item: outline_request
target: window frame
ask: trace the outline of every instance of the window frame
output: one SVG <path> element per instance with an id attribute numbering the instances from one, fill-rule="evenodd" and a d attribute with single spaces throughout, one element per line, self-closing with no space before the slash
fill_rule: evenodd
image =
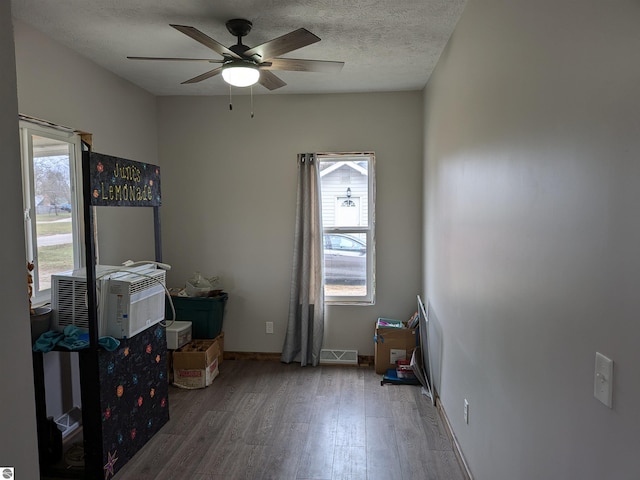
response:
<path id="1" fill-rule="evenodd" d="M 367 248 L 366 269 L 366 295 L 360 296 L 351 296 L 325 295 L 325 303 L 332 305 L 375 305 L 376 295 L 376 268 L 375 205 L 376 205 L 375 152 L 348 152 L 340 153 L 324 152 L 316 154 L 319 164 L 323 162 L 348 161 L 359 159 L 361 161 L 366 160 L 368 164 L 367 175 L 367 226 L 351 227 L 334 226 L 330 227 L 323 226 L 322 232 L 323 238 L 321 243 L 324 252 L 325 244 L 323 236 L 329 234 L 365 234 Z M 320 177 L 319 182 L 320 205 L 323 205 L 322 188 L 322 181 Z M 365 208 L 360 198 L 360 208 Z M 323 277 L 323 288 L 325 287 Z"/>
<path id="2" fill-rule="evenodd" d="M 40 289 L 36 220 L 35 178 L 33 157 L 34 153 L 33 142 L 34 135 L 51 139 L 69 144 L 69 170 L 73 255 L 73 269 L 81 268 L 84 263 L 84 237 L 81 206 L 82 202 L 81 189 L 82 173 L 82 142 L 81 137 L 78 133 L 64 127 L 49 126 L 27 120 L 22 118 L 19 122 L 21 156 L 24 228 L 25 238 L 26 262 L 33 261 L 35 267 L 32 273 L 33 279 L 33 294 L 31 300 L 34 306 L 46 304 L 51 301 L 51 288 Z"/>

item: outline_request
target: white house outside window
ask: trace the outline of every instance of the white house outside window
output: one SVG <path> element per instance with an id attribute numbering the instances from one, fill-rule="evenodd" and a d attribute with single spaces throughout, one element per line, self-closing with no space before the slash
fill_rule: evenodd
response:
<path id="1" fill-rule="evenodd" d="M 372 304 L 375 300 L 375 179 L 374 170 L 375 158 L 373 153 L 318 154 L 321 186 L 325 268 L 325 298 L 328 303 Z"/>
<path id="2" fill-rule="evenodd" d="M 27 257 L 26 261 L 33 261 L 35 265 L 32 302 L 36 305 L 50 301 L 51 275 L 81 267 L 82 260 L 80 223 L 78 219 L 80 202 L 77 193 L 76 183 L 81 180 L 81 145 L 79 136 L 73 132 L 62 129 L 52 128 L 21 120 L 20 125 L 23 181 L 23 198 Z"/>

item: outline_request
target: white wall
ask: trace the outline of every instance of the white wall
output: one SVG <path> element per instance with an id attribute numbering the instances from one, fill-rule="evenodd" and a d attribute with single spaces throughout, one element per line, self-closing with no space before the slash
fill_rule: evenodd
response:
<path id="1" fill-rule="evenodd" d="M 421 153 L 422 149 L 421 93 L 413 92 L 396 94 L 314 95 L 262 95 L 254 97 L 255 118 L 251 119 L 248 96 L 234 96 L 234 110 L 229 112 L 227 97 L 163 97 L 159 99 L 159 152 L 163 169 L 163 233 L 165 260 L 174 266 L 168 277 L 173 286 L 181 286 L 196 269 L 207 275 L 220 274 L 229 297 L 224 324 L 226 349 L 230 351 L 281 352 L 285 332 L 291 275 L 296 183 L 296 154 L 300 152 L 327 151 L 372 151 L 376 152 L 377 184 L 377 302 L 375 306 L 329 306 L 326 313 L 325 348 L 353 348 L 366 355 L 373 355 L 373 326 L 379 316 L 406 319 L 413 313 L 420 282 Z M 265 335 L 265 321 L 274 321 L 275 334 Z"/>
<path id="2" fill-rule="evenodd" d="M 0 432 L 0 466 L 14 466 L 16 478 L 39 478 L 37 447 L 32 362 L 30 351 L 30 330 L 26 284 L 26 269 L 21 201 L 21 173 L 17 115 L 18 111 L 13 33 L 10 2 L 0 2 L 0 100 L 2 104 L 0 111 L 0 144 L 2 148 L 0 186 L 0 203 L 3 207 L 3 245 L 0 251 L 0 263 L 2 270 L 0 277 L 0 298 L 2 302 L 2 347 L 0 351 L 0 383 L 1 387 Z"/>
<path id="3" fill-rule="evenodd" d="M 640 8 L 634 1 L 512 0 L 470 0 L 465 11 L 427 87 L 425 95 L 425 144 L 426 236 L 425 287 L 441 345 L 440 396 L 476 480 L 593 479 L 635 479 L 640 477 L 640 417 L 636 408 L 640 392 L 637 371 L 640 360 L 639 338 L 640 232 L 640 122 L 640 36 L 637 24 Z M 597 350 L 615 361 L 613 410 L 593 399 L 594 357 Z M 470 424 L 463 423 L 463 398 L 470 400 Z"/>

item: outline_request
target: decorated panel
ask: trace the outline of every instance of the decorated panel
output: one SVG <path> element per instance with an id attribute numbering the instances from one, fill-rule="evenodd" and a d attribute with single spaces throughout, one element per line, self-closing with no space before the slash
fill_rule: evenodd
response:
<path id="1" fill-rule="evenodd" d="M 155 325 L 129 339 L 122 339 L 119 348 L 111 352 L 101 351 L 99 359 L 100 379 L 100 398 L 102 417 L 104 472 L 104 479 L 111 478 L 160 429 L 169 419 L 166 332 L 160 325 Z"/>

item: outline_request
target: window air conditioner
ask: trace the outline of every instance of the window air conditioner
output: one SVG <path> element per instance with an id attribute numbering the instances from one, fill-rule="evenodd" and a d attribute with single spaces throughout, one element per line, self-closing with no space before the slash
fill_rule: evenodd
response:
<path id="1" fill-rule="evenodd" d="M 131 267 L 96 265 L 96 276 L 98 312 L 98 328 L 99 336 L 111 336 L 119 339 L 132 337 L 164 319 L 165 311 L 165 295 L 166 271 L 151 264 L 144 264 L 139 266 Z M 66 326 L 73 325 L 87 331 L 89 327 L 87 297 L 86 268 L 52 275 L 52 330 L 63 331 Z"/>

